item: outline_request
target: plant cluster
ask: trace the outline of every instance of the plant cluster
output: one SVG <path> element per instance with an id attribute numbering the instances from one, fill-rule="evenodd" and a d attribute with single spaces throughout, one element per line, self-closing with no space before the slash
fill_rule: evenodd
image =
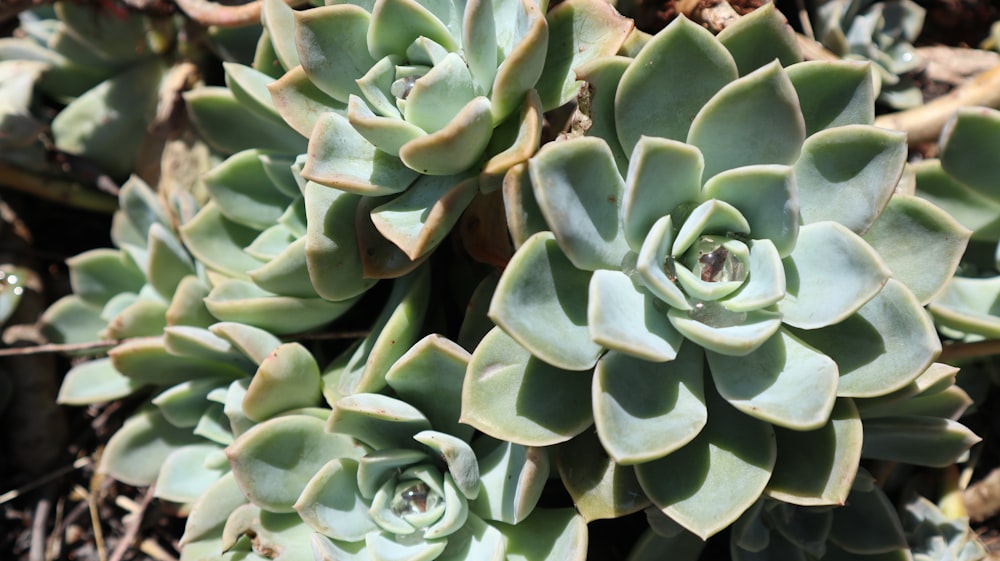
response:
<path id="1" fill-rule="evenodd" d="M 785 18 L 769 3 L 715 35 L 681 15 L 655 36 L 641 32 L 603 0 L 565 0 L 552 7 L 535 0 L 358 0 L 294 9 L 281 0 L 263 0 L 252 56 L 241 56 L 216 36 L 226 86 L 200 83 L 183 93 L 188 120 L 211 154 L 211 168 L 186 185 L 149 184 L 134 174 L 120 190 L 110 249 L 91 250 L 68 261 L 73 293 L 52 304 L 41 320 L 50 341 L 70 344 L 109 341 L 108 355 L 79 362 L 65 377 L 59 400 L 80 406 L 132 396 L 140 405 L 108 442 L 99 470 L 131 485 L 155 485 L 156 496 L 189 510 L 180 561 L 476 560 L 573 561 L 587 558 L 589 522 L 645 513 L 649 526 L 629 560 L 697 559 L 705 541 L 727 529 L 733 559 L 799 559 L 978 558 L 965 526 L 915 502 L 905 530 L 891 501 L 864 467 L 887 461 L 940 468 L 958 462 L 979 439 L 957 420 L 972 402 L 955 383 L 956 369 L 940 362 L 941 337 L 997 337 L 996 280 L 955 277 L 982 263 L 965 248 L 1000 238 L 996 172 L 970 161 L 970 146 L 1000 143 L 997 112 L 966 110 L 944 136 L 942 160 L 909 167 L 905 134 L 874 126 L 878 79 L 869 61 L 804 61 Z M 0 40 L 0 141 L 20 144 L 2 157 L 28 160 L 41 123 L 31 110 L 42 93 L 68 102 L 51 124 L 56 146 L 122 178 L 134 170 L 149 113 L 163 102 L 160 79 L 181 55 L 146 43 L 148 28 L 172 30 L 176 19 L 86 19 L 74 3 L 22 18 L 29 39 Z M 880 48 L 901 59 L 919 24 L 850 4 Z M 352 344 L 329 343 L 323 334 L 361 327 Z M 901 69 L 885 60 L 881 95 Z M 82 60 L 72 41 L 85 42 L 95 60 Z M 902 35 L 882 23 L 901 20 Z"/>

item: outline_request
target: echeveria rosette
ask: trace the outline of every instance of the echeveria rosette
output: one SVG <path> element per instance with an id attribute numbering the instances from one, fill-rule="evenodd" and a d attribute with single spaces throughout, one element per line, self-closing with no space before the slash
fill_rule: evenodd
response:
<path id="1" fill-rule="evenodd" d="M 918 70 L 924 63 L 913 45 L 922 30 L 926 10 L 912 0 L 817 0 L 811 11 L 811 21 L 818 42 L 839 56 L 851 59 L 870 60 L 879 74 L 881 85 L 879 100 L 896 109 L 910 108 L 923 104 L 923 96 L 921 90 L 907 74 Z"/>
<path id="2" fill-rule="evenodd" d="M 615 53 L 633 27 L 631 21 L 617 14 L 609 4 L 593 0 L 574 0 L 545 13 L 546 6 L 530 0 L 501 0 L 458 4 L 411 0 L 380 0 L 376 2 L 343 3 L 295 11 L 277 1 L 266 3 L 264 21 L 277 57 L 287 71 L 275 82 L 258 73 L 258 83 L 266 82 L 275 108 L 291 127 L 310 139 L 302 175 L 310 181 L 366 198 L 359 205 L 359 227 L 370 234 L 358 237 L 363 254 L 401 252 L 396 265 L 366 261 L 366 275 L 382 278 L 398 276 L 427 256 L 452 228 L 480 190 L 497 189 L 506 169 L 529 158 L 537 149 L 541 138 L 542 111 L 574 100 L 579 87 L 571 68 L 588 59 Z"/>
<path id="3" fill-rule="evenodd" d="M 228 450 L 237 484 L 254 508 L 275 514 L 295 512 L 314 533 L 313 546 L 317 559 L 359 558 L 382 559 L 488 559 L 523 556 L 530 559 L 583 559 L 586 553 L 585 521 L 571 509 L 535 509 L 550 470 L 546 451 L 475 435 L 474 428 L 459 422 L 460 397 L 469 354 L 456 344 L 434 334 L 417 343 L 393 365 L 384 380 L 397 397 L 363 392 L 337 399 L 326 424 L 310 418 L 282 417 L 261 424 L 241 436 Z M 323 447 L 298 447 L 294 455 L 289 449 L 290 443 L 319 442 L 347 437 L 359 443 L 363 454 L 333 454 Z M 279 466 L 281 477 L 267 477 Z"/>
<path id="4" fill-rule="evenodd" d="M 969 234 L 942 211 L 918 198 L 892 195 L 906 159 L 904 135 L 871 126 L 873 91 L 867 66 L 848 63 L 800 63 L 781 16 L 766 6 L 716 37 L 681 17 L 649 41 L 634 60 L 609 57 L 582 68 L 582 74 L 602 81 L 594 96 L 591 136 L 549 144 L 528 162 L 526 174 L 513 169 L 504 194 L 525 229 L 513 233 L 520 246 L 499 280 L 489 313 L 498 326 L 474 351 L 465 392 L 463 417 L 488 434 L 526 445 L 565 443 L 593 424 L 610 461 L 605 476 L 631 464 L 636 476 L 628 483 L 683 526 L 704 538 L 724 528 L 764 493 L 794 504 L 836 504 L 844 500 L 860 454 L 861 426 L 852 398 L 882 395 L 903 388 L 923 372 L 941 348 L 923 304 L 938 292 L 955 266 Z M 821 105 L 798 93 L 821 85 L 831 94 Z M 688 477 L 662 478 L 664 472 L 679 473 L 709 457 L 707 468 Z M 512 385 L 519 388 L 516 400 L 489 397 Z M 590 490 L 568 482 L 578 501 Z M 799 444 L 800 437 L 814 443 L 810 458 Z M 926 268 L 925 255 L 934 255 L 941 268 Z M 591 490 L 622 496 L 599 484 Z M 611 507 L 593 516 L 621 514 Z M 543 406 L 522 398 L 535 393 Z"/>

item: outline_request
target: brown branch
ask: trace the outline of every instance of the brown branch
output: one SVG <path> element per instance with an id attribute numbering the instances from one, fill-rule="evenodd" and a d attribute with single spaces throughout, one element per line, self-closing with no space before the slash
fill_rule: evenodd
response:
<path id="1" fill-rule="evenodd" d="M 73 464 L 61 467 L 42 476 L 16 489 L 0 494 L 0 505 L 15 499 L 24 494 L 49 482 L 73 471 L 81 468 L 91 463 L 89 457 L 78 458 Z"/>
<path id="2" fill-rule="evenodd" d="M 59 179 L 31 173 L 12 165 L 0 161 L 0 184 L 10 187 L 37 197 L 53 201 L 82 209 L 110 213 L 117 209 L 117 199 L 89 188 L 79 183 Z"/>
<path id="3" fill-rule="evenodd" d="M 224 5 L 208 0 L 175 0 L 178 7 L 190 18 L 205 26 L 236 27 L 260 23 L 262 4 L 262 0 L 256 0 L 246 4 L 231 6 Z M 309 0 L 283 0 L 288 4 L 293 7 L 305 4 Z"/>
<path id="4" fill-rule="evenodd" d="M 150 485 L 147 489 L 136 511 L 130 513 L 131 519 L 126 530 L 109 559 L 109 561 L 121 561 L 125 554 L 137 539 L 144 517 L 146 510 L 154 497 L 154 485 Z"/>
<path id="5" fill-rule="evenodd" d="M 1000 109 L 1000 63 L 973 78 L 951 92 L 916 108 L 876 117 L 875 126 L 907 132 L 907 142 L 912 145 L 936 141 L 946 123 L 959 108 L 970 106 L 985 106 Z"/>
<path id="6" fill-rule="evenodd" d="M 951 362 L 956 360 L 987 357 L 989 356 L 1000 355 L 1000 340 L 987 340 L 969 343 L 951 343 L 943 346 L 941 354 L 937 360 L 941 362 Z"/>
<path id="7" fill-rule="evenodd" d="M 68 353 L 93 350 L 95 351 L 113 347 L 122 342 L 118 340 L 105 340 L 93 342 L 70 344 L 44 344 L 26 347 L 4 348 L 0 349 L 0 357 L 33 355 L 37 354 L 56 353 Z"/>

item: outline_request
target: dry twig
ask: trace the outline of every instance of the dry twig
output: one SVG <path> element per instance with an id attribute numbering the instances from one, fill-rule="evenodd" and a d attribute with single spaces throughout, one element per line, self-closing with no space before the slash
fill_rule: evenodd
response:
<path id="1" fill-rule="evenodd" d="M 222 5 L 208 0 L 175 0 L 178 7 L 190 18 L 205 26 L 236 27 L 250 25 L 260 22 L 262 6 L 262 0 L 255 0 L 249 3 L 233 6 Z M 309 0 L 285 0 L 286 3 L 293 7 L 305 4 Z"/>

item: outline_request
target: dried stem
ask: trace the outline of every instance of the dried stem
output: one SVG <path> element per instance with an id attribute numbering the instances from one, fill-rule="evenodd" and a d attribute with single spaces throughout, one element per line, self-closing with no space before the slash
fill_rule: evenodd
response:
<path id="1" fill-rule="evenodd" d="M 130 514 L 131 518 L 124 534 L 121 538 L 108 561 L 121 561 L 125 554 L 137 539 L 144 517 L 145 512 L 154 497 L 154 492 L 155 486 L 152 485 L 147 488 L 142 500 L 137 509 Z"/>
<path id="2" fill-rule="evenodd" d="M 942 362 L 950 362 L 963 359 L 978 358 L 996 355 L 1000 355 L 1000 340 L 986 340 L 969 343 L 952 343 L 944 345 L 938 360 Z"/>
<path id="3" fill-rule="evenodd" d="M 103 351 L 113 347 L 123 342 L 118 340 L 103 340 L 93 342 L 70 344 L 44 344 L 26 347 L 8 348 L 4 348 L 0 349 L 0 357 L 33 355 L 37 354 L 56 353 L 72 353 L 84 351 Z"/>
<path id="4" fill-rule="evenodd" d="M 0 505 L 10 501 L 28 492 L 75 470 L 90 464 L 90 459 L 85 457 L 78 459 L 71 465 L 61 467 L 46 474 L 16 489 L 0 494 Z"/>
<path id="5" fill-rule="evenodd" d="M 29 561 L 45 561 L 46 555 L 46 529 L 52 506 L 52 489 L 50 488 L 38 502 L 33 516 L 30 547 L 29 554 Z"/>
<path id="6" fill-rule="evenodd" d="M 907 133 L 909 145 L 919 144 L 936 141 L 946 123 L 959 108 L 969 106 L 983 106 L 1000 108 L 1000 63 L 986 71 L 981 73 L 949 93 L 916 108 L 881 116 L 876 119 L 875 125 L 879 127 L 899 130 Z"/>
<path id="7" fill-rule="evenodd" d="M 89 188 L 79 183 L 53 178 L 31 173 L 12 165 L 0 161 L 0 181 L 4 185 L 43 199 L 50 200 L 81 209 L 110 213 L 115 211 L 117 207 L 117 202 L 115 198 Z"/>
<path id="8" fill-rule="evenodd" d="M 245 4 L 233 6 L 222 5 L 208 0 L 175 0 L 178 7 L 190 18 L 205 26 L 236 27 L 250 25 L 260 22 L 262 6 L 262 0 L 258 0 Z M 305 4 L 309 0 L 283 0 L 288 4 L 293 7 Z"/>

